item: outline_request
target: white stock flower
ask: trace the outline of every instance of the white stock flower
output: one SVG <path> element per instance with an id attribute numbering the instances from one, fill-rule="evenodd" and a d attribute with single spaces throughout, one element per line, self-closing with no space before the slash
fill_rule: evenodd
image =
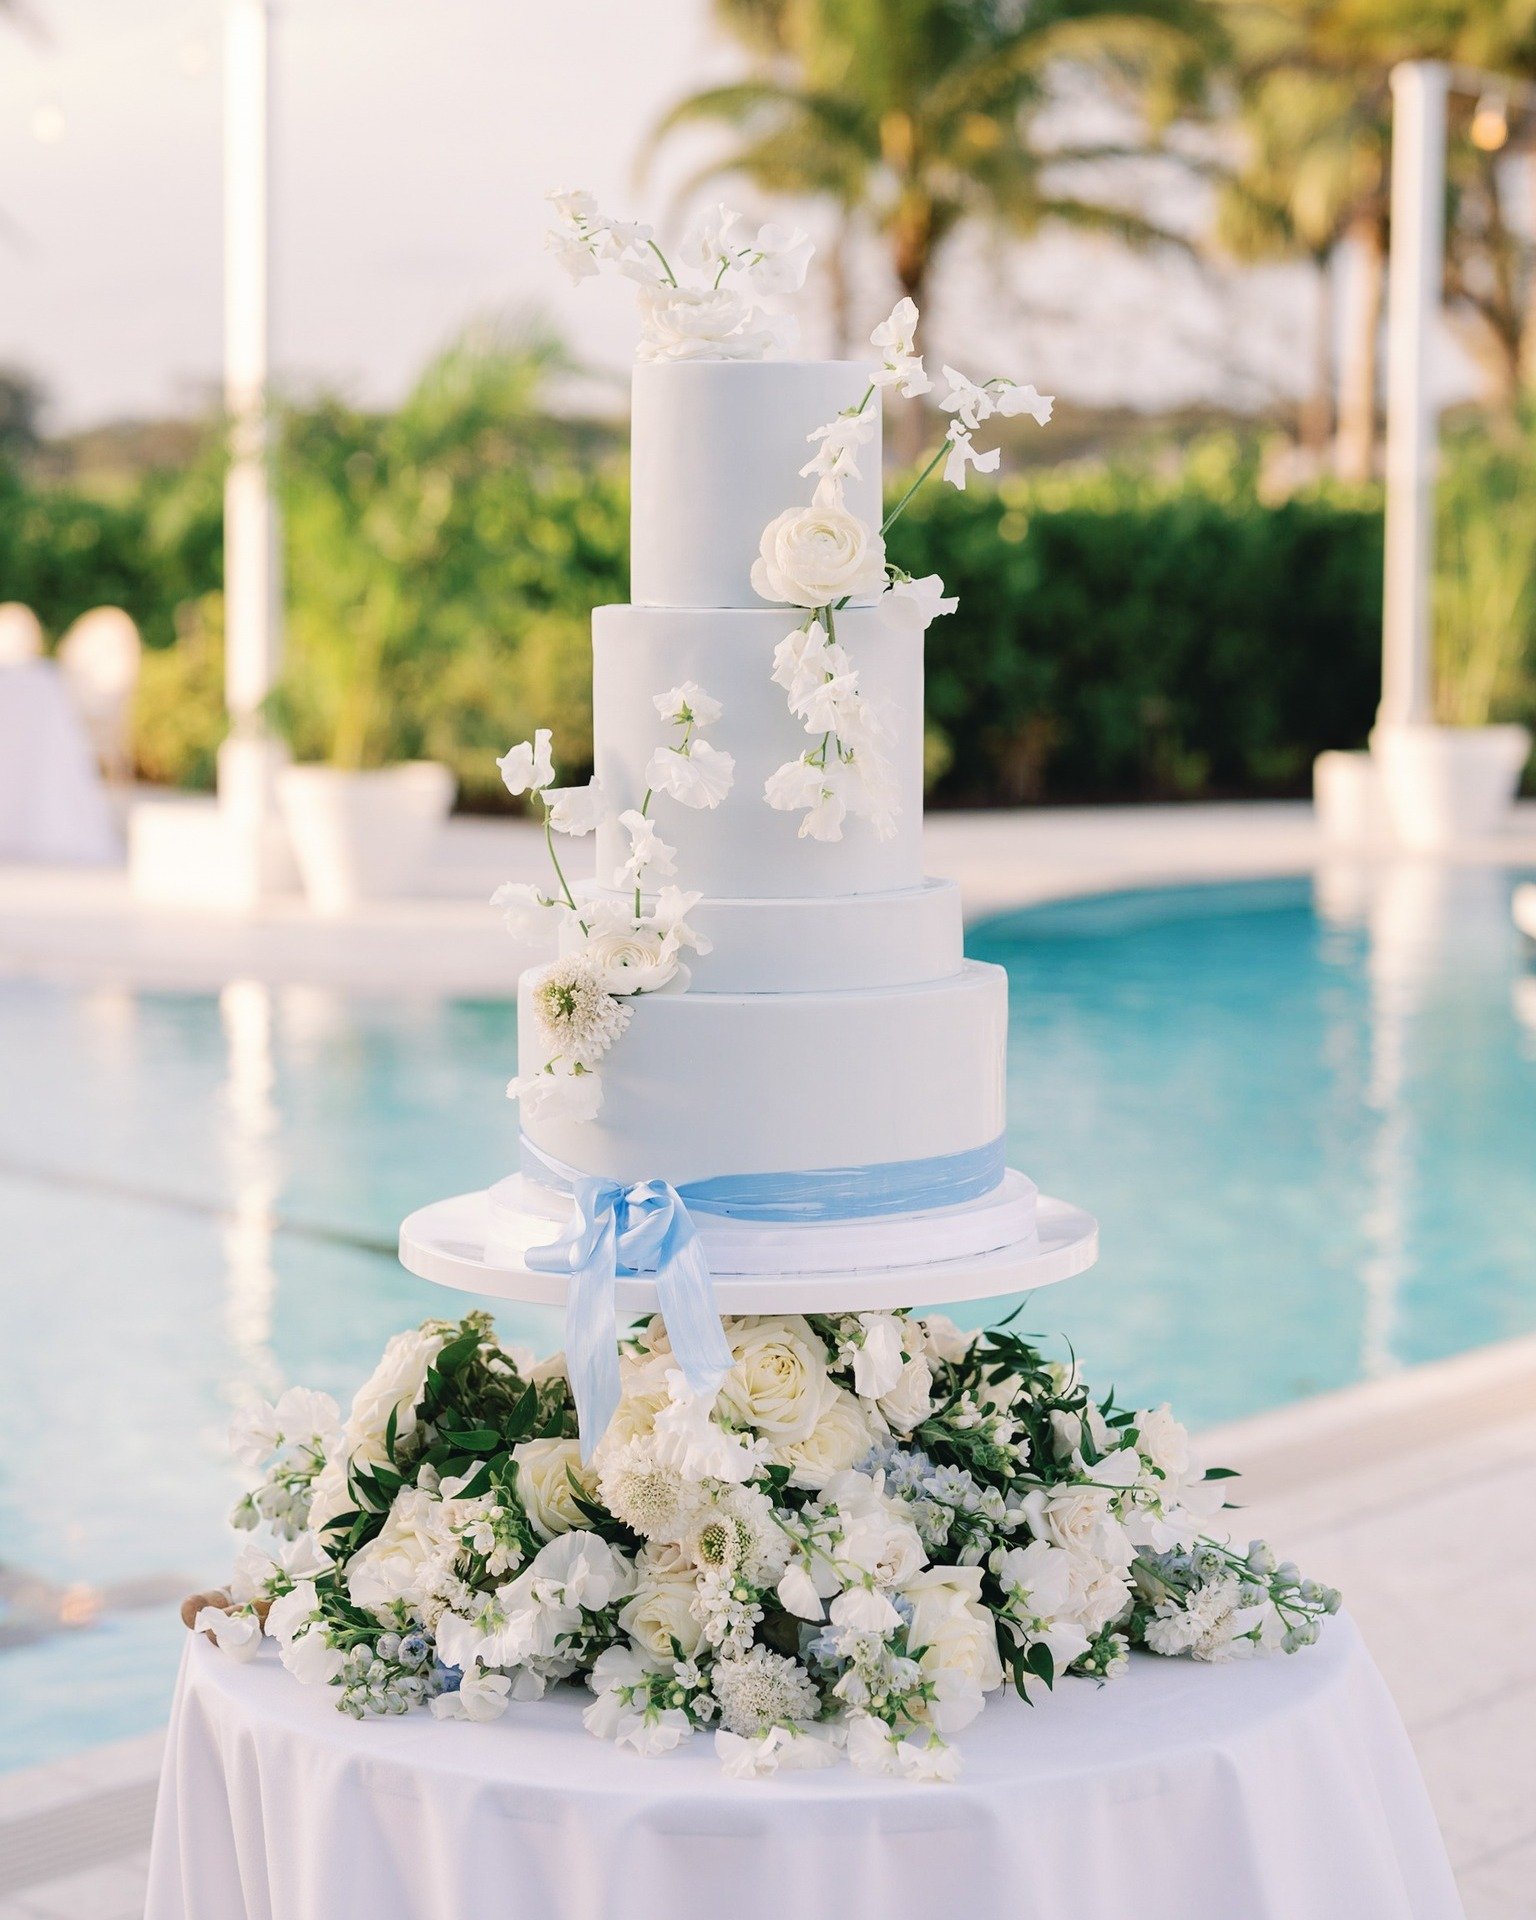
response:
<path id="1" fill-rule="evenodd" d="M 830 422 L 814 430 L 807 438 L 817 449 L 810 460 L 799 470 L 801 477 L 817 476 L 837 482 L 850 478 L 859 478 L 858 453 L 872 440 L 879 418 L 873 410 L 867 408 L 856 413 L 848 412 L 840 414 Z"/>
<path id="2" fill-rule="evenodd" d="M 431 1713 L 439 1720 L 459 1719 L 479 1723 L 494 1721 L 505 1713 L 513 1684 L 507 1675 L 472 1670 L 464 1674 L 457 1689 L 434 1697 L 431 1702 Z"/>
<path id="3" fill-rule="evenodd" d="M 931 390 L 931 383 L 924 370 L 922 357 L 914 351 L 915 333 L 919 318 L 918 309 L 910 297 L 904 297 L 897 302 L 890 315 L 874 329 L 870 337 L 871 344 L 881 349 L 882 365 L 870 376 L 877 386 L 895 385 L 907 397 L 916 397 Z"/>
<path id="4" fill-rule="evenodd" d="M 815 1720 L 820 1700 L 810 1676 L 799 1662 L 758 1645 L 742 1655 L 717 1661 L 711 1673 L 711 1687 L 720 1708 L 722 1727 L 747 1739 L 759 1736 L 771 1726 L 799 1724 Z"/>
<path id="5" fill-rule="evenodd" d="M 254 1613 L 244 1611 L 230 1612 L 212 1604 L 200 1609 L 194 1618 L 193 1631 L 210 1635 L 219 1650 L 242 1662 L 252 1660 L 260 1649 L 263 1628 Z"/>
<path id="6" fill-rule="evenodd" d="M 759 557 L 752 563 L 751 578 L 752 589 L 764 600 L 809 608 L 833 605 L 846 598 L 876 599 L 885 587 L 885 549 L 881 537 L 847 509 L 823 481 L 811 506 L 786 510 L 769 523 L 762 534 Z"/>
<path id="7" fill-rule="evenodd" d="M 496 762 L 508 792 L 515 796 L 530 791 L 541 791 L 552 783 L 554 776 L 551 745 L 552 737 L 549 729 L 538 729 L 531 741 L 525 741 L 514 746 Z"/>
<path id="8" fill-rule="evenodd" d="M 1000 448 L 994 448 L 984 453 L 976 453 L 970 433 L 957 422 L 952 422 L 945 436 L 951 446 L 943 471 L 943 479 L 960 490 L 965 490 L 968 467 L 974 467 L 979 473 L 996 471 L 1000 461 Z"/>
<path id="9" fill-rule="evenodd" d="M 556 903 L 535 886 L 525 883 L 506 882 L 499 886 L 491 896 L 490 905 L 503 912 L 507 929 L 516 939 L 525 941 L 542 935 L 549 923 L 547 917 Z"/>
<path id="10" fill-rule="evenodd" d="M 697 1569 L 672 1545 L 647 1545 L 636 1558 L 636 1588 L 619 1612 L 619 1624 L 634 1641 L 661 1661 L 674 1658 L 674 1642 L 682 1658 L 691 1659 L 704 1642 L 703 1623 L 693 1604 L 697 1593 Z"/>
<path id="11" fill-rule="evenodd" d="M 608 818 L 611 811 L 600 782 L 595 778 L 585 786 L 547 789 L 543 796 L 549 808 L 549 824 L 557 831 L 574 836 L 584 836 L 603 824 Z"/>
<path id="12" fill-rule="evenodd" d="M 520 1102 L 525 1119 L 558 1118 L 579 1122 L 592 1121 L 601 1108 L 603 1095 L 601 1074 L 576 1062 L 553 1060 L 543 1069 L 514 1078 L 507 1084 L 507 1098 Z"/>
<path id="13" fill-rule="evenodd" d="M 936 573 L 918 578 L 909 578 L 893 583 L 886 598 L 896 609 L 913 612 L 924 629 L 936 618 L 952 613 L 958 607 L 958 597 L 945 595 L 942 578 Z"/>
<path id="14" fill-rule="evenodd" d="M 828 1372 L 823 1347 L 807 1321 L 799 1315 L 763 1316 L 727 1320 L 725 1328 L 735 1362 L 720 1392 L 721 1409 L 738 1424 L 749 1426 L 781 1445 L 807 1440 L 837 1392 Z"/>
<path id="15" fill-rule="evenodd" d="M 646 782 L 653 790 L 665 793 L 692 809 L 714 809 L 729 792 L 734 778 L 734 758 L 701 739 L 693 739 L 685 751 L 665 746 L 656 749 L 646 769 Z"/>
<path id="16" fill-rule="evenodd" d="M 1054 396 L 1041 396 L 1033 385 L 1021 385 L 1005 379 L 997 383 L 998 389 L 994 399 L 997 413 L 1007 418 L 1027 413 L 1040 425 L 1048 424 L 1052 415 Z"/>
<path id="17" fill-rule="evenodd" d="M 712 724 L 720 718 L 723 710 L 720 702 L 712 697 L 693 680 L 688 680 L 664 693 L 654 697 L 653 704 L 662 719 L 674 725 L 685 726 L 691 724 L 702 727 Z"/>
<path id="18" fill-rule="evenodd" d="M 993 1618 L 980 1599 L 982 1572 L 978 1567 L 938 1566 L 921 1571 L 906 1582 L 902 1592 L 913 1608 L 907 1638 L 925 1676 L 935 1683 L 939 1695 L 930 1708 L 932 1723 L 942 1734 L 955 1732 L 975 1718 L 984 1704 L 983 1695 L 1003 1685 L 1004 1674 L 998 1652 Z"/>
<path id="19" fill-rule="evenodd" d="M 764 1778 L 780 1771 L 824 1768 L 836 1763 L 838 1751 L 832 1740 L 809 1732 L 777 1725 L 753 1739 L 724 1729 L 717 1730 L 714 1737 L 715 1751 L 725 1777 L 740 1779 Z"/>
<path id="20" fill-rule="evenodd" d="M 660 839 L 654 822 L 636 809 L 628 809 L 619 815 L 619 821 L 630 835 L 630 852 L 628 860 L 615 876 L 614 885 L 619 888 L 641 886 L 643 876 L 649 874 L 660 877 L 676 874 L 675 855 L 677 849 Z"/>
<path id="21" fill-rule="evenodd" d="M 550 1438 L 521 1442 L 511 1450 L 517 1472 L 517 1491 L 529 1520 L 546 1539 L 567 1531 L 585 1528 L 589 1523 L 578 1505 L 572 1478 L 590 1501 L 596 1494 L 595 1476 L 581 1462 L 579 1443 L 573 1439 Z"/>
<path id="22" fill-rule="evenodd" d="M 531 994 L 533 1018 L 552 1050 L 564 1060 L 591 1067 L 623 1032 L 629 1021 L 630 1009 L 620 1006 L 602 985 L 593 967 L 579 954 L 556 963 L 537 976 Z"/>

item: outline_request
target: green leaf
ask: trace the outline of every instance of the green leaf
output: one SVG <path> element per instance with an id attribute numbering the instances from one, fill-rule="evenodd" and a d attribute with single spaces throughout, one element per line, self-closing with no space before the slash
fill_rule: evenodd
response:
<path id="1" fill-rule="evenodd" d="M 1207 1468 L 1203 1477 L 1207 1480 L 1217 1480 L 1240 1477 L 1240 1470 L 1221 1467 Z"/>
<path id="2" fill-rule="evenodd" d="M 1044 1641 L 1037 1641 L 1029 1648 L 1026 1660 L 1027 1669 L 1041 1680 L 1048 1688 L 1053 1688 L 1055 1675 L 1054 1657 L 1049 1646 Z"/>

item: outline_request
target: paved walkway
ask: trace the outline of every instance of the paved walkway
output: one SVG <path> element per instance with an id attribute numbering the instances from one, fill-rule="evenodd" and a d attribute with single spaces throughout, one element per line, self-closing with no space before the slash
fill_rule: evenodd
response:
<path id="1" fill-rule="evenodd" d="M 1232 1426 L 1206 1438 L 1208 1457 L 1245 1470 L 1243 1530 L 1263 1533 L 1309 1570 L 1340 1585 L 1405 1713 L 1473 1920 L 1536 1920 L 1536 1640 L 1530 1632 L 1536 1586 L 1536 1341 L 1523 1341 L 1414 1371 Z M 211 991 L 234 977 L 344 985 L 354 990 L 508 994 L 523 961 L 483 903 L 499 880 L 542 876 L 540 838 L 516 822 L 454 821 L 426 897 L 326 924 L 289 902 L 248 922 L 142 909 L 131 901 L 122 875 L 0 868 L 0 970 Z M 933 816 L 926 827 L 929 870 L 960 878 L 970 919 L 1034 901 L 1130 886 L 1311 873 L 1335 892 L 1366 886 L 1388 857 L 1344 855 L 1323 845 L 1307 806 L 1279 804 Z M 159 1734 L 0 1779 L 0 1920 L 140 1920 Z M 1509 836 L 1463 858 L 1536 867 L 1536 805 L 1524 805 Z"/>

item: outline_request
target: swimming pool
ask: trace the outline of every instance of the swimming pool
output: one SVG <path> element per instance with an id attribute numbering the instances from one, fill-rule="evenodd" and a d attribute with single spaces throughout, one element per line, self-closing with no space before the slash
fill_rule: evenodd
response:
<path id="1" fill-rule="evenodd" d="M 222 1572 L 231 1549 L 222 1518 L 238 1487 L 222 1441 L 231 1404 L 298 1379 L 345 1396 L 398 1326 L 467 1303 L 402 1273 L 390 1251 L 399 1216 L 421 1201 L 488 1182 L 511 1163 L 516 1121 L 501 1095 L 514 1055 L 512 1010 L 503 1003 L 368 1000 L 237 982 L 213 998 L 0 981 L 0 1248 L 0 1355 L 0 1767 L 24 1765 L 161 1721 L 182 1635 L 169 1599 Z M 1323 880 L 1139 892 L 1032 909 L 976 930 L 969 946 L 1011 973 L 1010 1097 L 1013 1162 L 1100 1215 L 1105 1256 L 1095 1273 L 1030 1302 L 1021 1324 L 1070 1339 L 1096 1380 L 1206 1423 L 1536 1327 L 1536 993 L 1508 919 L 1508 873 L 1408 866 Z M 542 1348 L 559 1339 L 551 1315 L 502 1307 L 503 1329 Z M 59 1613 L 95 1623 L 57 1630 Z"/>

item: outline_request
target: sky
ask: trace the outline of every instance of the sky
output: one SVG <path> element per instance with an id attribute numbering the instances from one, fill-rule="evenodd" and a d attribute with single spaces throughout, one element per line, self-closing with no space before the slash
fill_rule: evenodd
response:
<path id="1" fill-rule="evenodd" d="M 396 398 L 431 353 L 474 315 L 531 304 L 553 318 L 588 365 L 617 370 L 635 338 L 630 291 L 611 279 L 572 288 L 541 250 L 547 187 L 586 184 L 606 208 L 668 225 L 677 181 L 710 150 L 694 140 L 639 183 L 635 159 L 656 116 L 680 94 L 737 71 L 740 56 L 711 28 L 707 0 L 279 0 L 275 95 L 274 346 L 277 372 L 290 389 L 329 384 L 368 402 Z M 27 0 L 46 23 L 46 39 L 0 28 L 0 360 L 35 373 L 51 395 L 51 429 L 196 409 L 216 389 L 221 349 L 221 0 Z M 1210 398 L 1256 406 L 1305 382 L 1314 284 L 1300 268 L 1211 278 L 1174 259 L 1125 257 L 1109 243 L 1049 235 L 1022 247 L 970 239 L 946 260 L 930 322 L 929 345 L 986 373 L 1008 371 L 1081 401 L 1154 407 Z M 894 297 L 881 260 L 872 253 L 859 274 L 859 304 L 873 324 Z M 812 285 L 806 347 L 827 350 Z"/>

